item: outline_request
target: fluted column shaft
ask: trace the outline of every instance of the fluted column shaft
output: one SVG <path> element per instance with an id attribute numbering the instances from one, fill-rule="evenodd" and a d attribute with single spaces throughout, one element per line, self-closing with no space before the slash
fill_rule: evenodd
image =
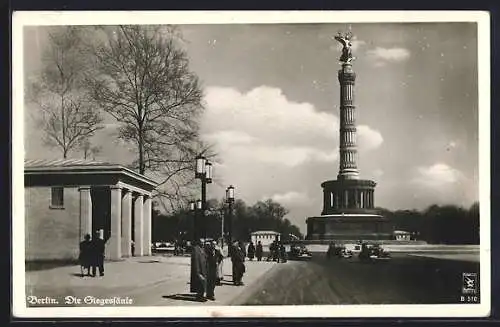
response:
<path id="1" fill-rule="evenodd" d="M 340 144 L 339 148 L 340 156 L 340 164 L 338 178 L 341 179 L 359 179 L 359 173 L 357 167 L 357 156 L 356 133 L 355 111 L 354 100 L 354 84 L 356 76 L 350 63 L 344 63 L 341 70 L 339 70 L 338 77 L 340 84 Z"/>

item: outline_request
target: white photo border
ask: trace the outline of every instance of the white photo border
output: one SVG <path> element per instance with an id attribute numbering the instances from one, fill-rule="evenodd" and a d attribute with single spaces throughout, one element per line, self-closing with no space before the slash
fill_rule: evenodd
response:
<path id="1" fill-rule="evenodd" d="M 12 233 L 13 315 L 18 318 L 65 318 L 86 317 L 109 318 L 146 317 L 156 318 L 165 317 L 263 317 L 336 317 L 340 318 L 397 317 L 440 317 L 485 317 L 490 314 L 491 302 L 490 180 L 490 18 L 489 12 L 481 11 L 42 11 L 16 11 L 12 17 L 12 134 Z M 23 27 L 49 25 L 107 25 L 130 24 L 227 24 L 298 23 L 399 23 L 421 22 L 476 22 L 478 29 L 478 47 L 479 155 L 480 221 L 480 284 L 481 304 L 421 305 L 357 305 L 247 306 L 167 307 L 42 307 L 34 308 L 26 306 L 25 281 L 24 171 L 24 94 L 23 49 Z"/>

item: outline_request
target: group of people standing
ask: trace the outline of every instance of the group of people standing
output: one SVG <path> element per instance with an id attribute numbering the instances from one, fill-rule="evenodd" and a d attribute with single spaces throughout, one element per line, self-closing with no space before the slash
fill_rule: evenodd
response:
<path id="1" fill-rule="evenodd" d="M 222 265 L 224 256 L 222 250 L 215 241 L 211 242 L 207 242 L 202 246 L 201 240 L 195 240 L 193 243 L 191 259 L 191 292 L 196 293 L 197 300 L 202 301 L 210 300 L 215 301 L 215 289 L 216 285 L 220 285 L 223 278 Z"/>
<path id="2" fill-rule="evenodd" d="M 275 240 L 269 246 L 270 255 L 268 256 L 267 261 L 277 261 L 278 263 L 287 261 L 286 250 L 284 244 Z"/>
<path id="3" fill-rule="evenodd" d="M 262 260 L 263 252 L 263 247 L 260 240 L 258 242 L 256 247 L 253 243 L 254 242 L 250 242 L 248 246 L 248 250 L 247 251 L 249 260 L 252 261 L 256 256 L 257 261 L 261 261 Z"/>
<path id="4" fill-rule="evenodd" d="M 96 232 L 92 240 L 90 234 L 86 234 L 83 241 L 80 244 L 80 248 L 79 261 L 82 268 L 82 277 L 85 275 L 84 270 L 86 270 L 86 275 L 89 276 L 95 277 L 97 268 L 98 268 L 100 276 L 104 276 L 104 264 L 105 242 L 100 236 L 99 232 Z"/>
<path id="5" fill-rule="evenodd" d="M 223 275 L 222 266 L 224 257 L 223 250 L 215 241 L 206 243 L 202 246 L 201 240 L 196 240 L 193 244 L 191 259 L 191 286 L 191 292 L 196 293 L 197 301 L 215 300 L 215 286 L 222 285 Z M 235 286 L 240 286 L 244 285 L 243 278 L 246 271 L 245 260 L 247 257 L 251 261 L 256 257 L 258 261 L 262 261 L 263 249 L 261 242 L 258 242 L 256 247 L 251 241 L 246 249 L 242 241 L 235 241 L 228 246 L 228 255 L 232 264 L 232 281 Z"/>

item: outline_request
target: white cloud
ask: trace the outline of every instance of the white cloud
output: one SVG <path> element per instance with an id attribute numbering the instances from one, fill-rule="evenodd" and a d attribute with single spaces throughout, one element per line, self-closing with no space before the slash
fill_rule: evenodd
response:
<path id="1" fill-rule="evenodd" d="M 416 177 L 412 181 L 412 182 L 423 186 L 436 188 L 449 186 L 461 181 L 464 177 L 461 171 L 442 163 L 437 163 L 431 166 L 417 168 L 417 173 Z"/>
<path id="2" fill-rule="evenodd" d="M 336 160 L 338 156 L 338 135 L 339 121 L 336 115 L 317 111 L 311 103 L 299 103 L 288 100 L 279 88 L 260 86 L 246 93 L 241 93 L 233 88 L 223 87 L 210 87 L 206 89 L 205 97 L 206 111 L 202 121 L 202 131 L 206 140 L 215 143 L 218 150 L 225 152 L 234 152 L 229 154 L 234 156 L 235 151 L 247 158 L 250 153 L 254 161 L 261 161 L 267 163 L 281 163 L 288 166 L 296 166 L 310 161 L 325 162 L 331 162 Z M 363 125 L 358 127 L 359 133 L 359 146 L 363 149 L 375 149 L 384 141 L 379 132 Z M 241 150 L 235 147 L 243 147 Z"/>
<path id="3" fill-rule="evenodd" d="M 358 125 L 357 128 L 357 132 L 359 136 L 359 146 L 361 151 L 366 150 L 371 150 L 379 147 L 383 142 L 383 138 L 380 132 L 371 128 L 366 125 Z"/>
<path id="4" fill-rule="evenodd" d="M 351 47 L 353 51 L 355 51 L 361 47 L 362 46 L 366 44 L 366 42 L 362 40 L 354 39 L 351 42 Z"/>
<path id="5" fill-rule="evenodd" d="M 307 204 L 311 201 L 310 200 L 307 194 L 303 192 L 290 191 L 290 192 L 279 194 L 274 194 L 271 198 L 271 199 L 284 205 L 302 205 Z"/>
<path id="6" fill-rule="evenodd" d="M 380 67 L 384 66 L 388 62 L 401 62 L 406 60 L 410 57 L 410 53 L 409 49 L 393 47 L 395 48 L 387 48 L 377 47 L 374 49 L 372 49 L 367 52 L 368 57 L 374 62 L 375 67 Z"/>
<path id="7" fill-rule="evenodd" d="M 372 174 L 377 178 L 379 178 L 384 175 L 384 171 L 381 169 L 375 169 Z"/>
<path id="8" fill-rule="evenodd" d="M 242 131 L 230 130 L 223 131 L 218 131 L 210 134 L 206 134 L 201 137 L 210 142 L 227 145 L 247 144 L 251 144 L 255 139 L 255 138 Z"/>
<path id="9" fill-rule="evenodd" d="M 104 123 L 103 126 L 105 129 L 116 129 L 120 127 L 120 124 L 118 123 Z"/>
<path id="10" fill-rule="evenodd" d="M 206 130 L 211 133 L 219 131 L 236 130 L 247 134 L 261 140 L 265 140 L 265 144 L 280 145 L 309 145 L 313 142 L 325 146 L 329 143 L 333 146 L 333 142 L 335 135 L 331 132 L 338 126 L 338 118 L 332 114 L 316 111 L 313 105 L 309 103 L 299 103 L 288 100 L 279 88 L 260 86 L 244 94 L 232 88 L 222 87 L 207 87 L 204 100 L 207 108 L 203 120 L 203 124 Z"/>
<path id="11" fill-rule="evenodd" d="M 446 146 L 446 150 L 449 151 L 455 149 L 459 147 L 459 142 L 455 141 L 450 141 Z"/>
<path id="12" fill-rule="evenodd" d="M 292 101 L 278 88 L 261 86 L 244 93 L 229 87 L 208 87 L 205 91 L 204 101 L 206 110 L 201 118 L 201 134 L 204 139 L 212 144 L 214 151 L 218 154 L 217 165 L 214 169 L 215 184 L 224 187 L 230 184 L 237 186 L 239 196 L 249 203 L 261 199 L 264 193 L 278 198 L 286 194 L 297 203 L 301 200 L 298 195 L 288 192 L 307 193 L 312 186 L 318 192 L 320 182 L 337 174 L 339 148 L 339 118 L 332 112 L 320 112 L 310 103 Z M 377 149 L 384 140 L 379 132 L 368 126 L 359 126 L 358 141 L 360 151 Z M 321 199 L 314 198 L 304 205 L 309 208 L 312 204 L 320 206 Z M 310 175 L 318 176 L 317 180 Z"/>

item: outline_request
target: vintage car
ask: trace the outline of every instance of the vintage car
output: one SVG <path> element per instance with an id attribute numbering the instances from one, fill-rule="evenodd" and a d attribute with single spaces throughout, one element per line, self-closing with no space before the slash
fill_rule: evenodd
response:
<path id="1" fill-rule="evenodd" d="M 390 253 L 386 250 L 385 250 L 379 245 L 375 244 L 371 245 L 365 244 L 362 247 L 361 251 L 358 256 L 359 259 L 363 261 L 386 261 L 391 259 Z"/>
<path id="2" fill-rule="evenodd" d="M 292 244 L 290 248 L 290 251 L 288 257 L 291 260 L 308 260 L 312 258 L 312 254 L 310 252 L 303 244 Z"/>

